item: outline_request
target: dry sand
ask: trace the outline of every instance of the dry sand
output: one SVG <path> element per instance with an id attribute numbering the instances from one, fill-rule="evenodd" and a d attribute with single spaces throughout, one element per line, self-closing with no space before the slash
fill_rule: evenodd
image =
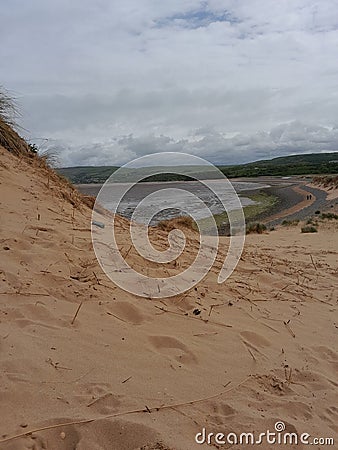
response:
<path id="1" fill-rule="evenodd" d="M 322 190 L 326 192 L 327 192 L 327 200 L 334 200 L 338 198 L 338 189 L 333 187 L 325 187 L 321 185 L 311 183 L 307 185 L 313 188 Z"/>
<path id="2" fill-rule="evenodd" d="M 86 207 L 74 207 L 59 195 L 60 187 L 47 183 L 38 170 L 1 149 L 0 179 L 2 192 L 1 215 L 1 249 L 2 254 L 0 303 L 1 401 L 0 450 L 29 449 L 125 450 L 148 449 L 193 450 L 199 448 L 230 448 L 230 445 L 209 446 L 195 444 L 195 435 L 204 427 L 210 432 L 262 432 L 273 429 L 276 420 L 283 420 L 288 431 L 337 438 L 338 410 L 337 406 L 338 368 L 337 336 L 338 250 L 337 226 L 334 222 L 321 226 L 317 234 L 301 234 L 298 226 L 261 235 L 248 235 L 241 262 L 227 283 L 217 285 L 217 275 L 228 240 L 222 237 L 223 249 L 208 276 L 187 295 L 161 301 L 139 298 L 116 288 L 100 269 L 92 249 L 90 233 L 91 210 Z M 183 268 L 197 247 L 197 239 L 192 235 L 189 240 L 190 253 L 182 255 L 179 266 Z M 164 231 L 152 230 L 152 239 L 164 248 L 166 236 Z M 120 219 L 119 232 L 128 252 L 127 222 Z M 144 262 L 131 251 L 128 256 L 138 270 L 147 270 Z M 178 266 L 166 267 L 167 274 L 177 273 Z M 268 449 L 278 447 L 263 443 L 257 448 Z M 191 313 L 195 308 L 202 310 L 198 317 Z M 306 448 L 302 444 L 282 448 Z M 245 447 L 233 444 L 232 450 Z M 312 445 L 317 449 L 327 447 Z"/>

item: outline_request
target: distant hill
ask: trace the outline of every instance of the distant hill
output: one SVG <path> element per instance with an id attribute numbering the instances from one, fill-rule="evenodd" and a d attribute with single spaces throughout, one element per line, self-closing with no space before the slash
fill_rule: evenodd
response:
<path id="1" fill-rule="evenodd" d="M 333 174 L 338 173 L 338 151 L 331 153 L 324 153 L 302 154 L 274 158 L 270 160 L 262 160 L 250 163 L 237 165 L 219 165 L 218 167 L 228 178 L 239 177 L 276 176 L 307 175 L 308 174 Z M 61 168 L 56 170 L 75 184 L 104 183 L 110 175 L 119 168 L 116 166 L 83 166 L 79 167 Z M 169 173 L 152 177 L 147 180 L 151 181 L 173 181 L 189 179 L 190 178 Z M 192 177 L 198 173 L 200 178 L 210 178 L 204 167 L 198 168 L 192 167 L 188 170 Z"/>
<path id="2" fill-rule="evenodd" d="M 296 175 L 319 174 L 330 174 L 338 172 L 338 152 L 334 152 L 332 153 L 324 153 L 302 154 L 274 158 L 270 160 L 262 160 L 246 164 L 230 166 L 219 166 L 223 173 L 229 177 L 243 177 L 266 176 L 285 176 Z"/>

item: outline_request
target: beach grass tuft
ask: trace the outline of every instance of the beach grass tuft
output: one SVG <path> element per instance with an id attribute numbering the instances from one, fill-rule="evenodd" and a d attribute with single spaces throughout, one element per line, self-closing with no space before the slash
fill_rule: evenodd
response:
<path id="1" fill-rule="evenodd" d="M 258 234 L 262 234 L 267 230 L 267 226 L 266 228 L 265 224 L 257 222 L 258 223 L 254 223 L 248 224 L 248 225 L 246 229 L 246 234 L 256 233 Z"/>
<path id="2" fill-rule="evenodd" d="M 324 219 L 333 220 L 338 220 L 338 214 L 330 213 L 322 213 L 321 215 L 321 219 L 326 220 Z"/>
<path id="3" fill-rule="evenodd" d="M 297 226 L 299 224 L 299 220 L 297 219 L 293 220 L 283 220 L 281 224 L 283 226 Z"/>
<path id="4" fill-rule="evenodd" d="M 302 227 L 301 230 L 302 233 L 314 233 L 318 232 L 317 228 L 313 226 L 309 225 Z"/>
<path id="5" fill-rule="evenodd" d="M 164 231 L 170 232 L 171 231 L 175 229 L 186 228 L 186 229 L 197 230 L 197 226 L 195 222 L 191 217 L 187 216 L 182 216 L 173 219 L 163 220 L 158 223 L 157 226 Z"/>

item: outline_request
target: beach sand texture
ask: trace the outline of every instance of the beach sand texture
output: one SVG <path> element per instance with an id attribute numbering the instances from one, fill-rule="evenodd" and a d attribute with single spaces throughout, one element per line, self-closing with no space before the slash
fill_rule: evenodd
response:
<path id="1" fill-rule="evenodd" d="M 193 450 L 199 448 L 230 448 L 230 445 L 197 445 L 195 435 L 205 427 L 209 432 L 236 433 L 273 431 L 276 420 L 284 421 L 287 431 L 338 438 L 338 352 L 337 347 L 338 249 L 337 226 L 334 222 L 322 224 L 317 234 L 301 234 L 300 227 L 282 228 L 267 234 L 248 236 L 241 261 L 229 280 L 221 285 L 217 283 L 218 272 L 223 260 L 228 241 L 224 236 L 216 263 L 204 280 L 184 296 L 161 300 L 138 298 L 115 287 L 102 271 L 92 249 L 90 231 L 91 209 L 84 205 L 75 207 L 69 201 L 68 186 L 44 178 L 38 168 L 0 148 L 1 210 L 1 273 L 0 306 L 1 404 L 0 449 L 106 450 Z M 188 252 L 184 252 L 177 265 L 167 265 L 162 275 L 172 275 L 187 265 L 198 247 L 198 237 L 189 232 Z M 131 249 L 127 258 L 142 272 L 159 270 L 149 266 Z M 120 218 L 118 223 L 120 240 L 129 252 L 128 222 Z M 154 228 L 151 238 L 159 248 L 166 248 L 166 232 Z M 283 445 L 283 448 L 306 448 L 300 445 Z M 275 448 L 268 444 L 260 444 L 261 449 Z M 202 312 L 197 316 L 192 313 L 196 307 Z M 232 445 L 231 449 L 241 449 L 242 445 Z"/>

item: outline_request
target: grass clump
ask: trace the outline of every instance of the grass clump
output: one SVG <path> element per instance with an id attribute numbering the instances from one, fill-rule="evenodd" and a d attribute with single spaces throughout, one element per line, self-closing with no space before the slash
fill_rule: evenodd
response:
<path id="1" fill-rule="evenodd" d="M 268 211 L 279 202 L 278 197 L 273 195 L 268 194 L 262 191 L 258 193 L 244 195 L 250 199 L 255 202 L 255 204 L 246 206 L 245 205 L 244 209 L 245 220 L 255 220 L 255 217 Z"/>
<path id="2" fill-rule="evenodd" d="M 273 195 L 268 194 L 264 192 L 260 192 L 253 194 L 242 194 L 248 198 L 255 202 L 255 204 L 249 205 L 244 207 L 243 209 L 246 222 L 258 220 L 260 215 L 265 213 L 278 203 L 278 197 Z M 221 230 L 222 234 L 229 235 L 230 231 L 228 214 L 225 212 L 218 214 L 214 215 L 215 222 L 219 230 Z M 204 226 L 205 218 L 198 221 L 200 226 Z M 237 219 L 240 220 L 240 217 Z"/>
<path id="3" fill-rule="evenodd" d="M 309 225 L 302 227 L 301 230 L 302 233 L 314 233 L 318 232 L 317 228 L 311 225 Z"/>
<path id="4" fill-rule="evenodd" d="M 16 104 L 14 100 L 2 86 L 0 86 L 0 145 L 9 151 L 17 156 L 20 156 L 31 153 L 28 145 L 23 138 L 21 138 L 15 130 L 17 128 L 16 120 L 19 115 Z"/>
<path id="5" fill-rule="evenodd" d="M 164 220 L 160 221 L 157 225 L 160 229 L 164 231 L 169 232 L 175 229 L 183 229 L 181 228 L 190 229 L 195 231 L 197 230 L 197 226 L 195 222 L 191 217 L 187 216 L 182 216 L 172 219 Z"/>
<path id="6" fill-rule="evenodd" d="M 318 226 L 318 222 L 313 219 L 314 218 L 310 218 L 306 221 L 306 225 L 309 225 Z"/>
<path id="7" fill-rule="evenodd" d="M 251 223 L 250 225 L 249 223 L 246 229 L 246 234 L 256 233 L 259 234 L 263 234 L 267 229 L 267 227 L 262 223 Z"/>
<path id="8" fill-rule="evenodd" d="M 55 172 L 51 167 L 56 161 L 56 155 L 51 149 L 41 153 L 35 144 L 30 144 L 21 137 L 16 130 L 21 128 L 16 124 L 16 120 L 19 116 L 16 104 L 13 99 L 4 88 L 0 86 L 0 146 L 18 158 L 22 166 L 23 171 L 25 162 L 33 167 L 39 174 L 41 180 L 49 190 L 59 197 L 72 204 L 76 208 L 81 208 L 84 204 L 91 208 L 94 204 L 95 199 L 83 195 L 79 192 L 67 181 Z"/>
<path id="9" fill-rule="evenodd" d="M 297 226 L 299 224 L 299 220 L 297 219 L 293 220 L 283 220 L 281 224 L 283 226 Z"/>
<path id="10" fill-rule="evenodd" d="M 333 213 L 322 213 L 321 215 L 321 219 L 336 220 L 338 220 L 338 215 Z"/>

